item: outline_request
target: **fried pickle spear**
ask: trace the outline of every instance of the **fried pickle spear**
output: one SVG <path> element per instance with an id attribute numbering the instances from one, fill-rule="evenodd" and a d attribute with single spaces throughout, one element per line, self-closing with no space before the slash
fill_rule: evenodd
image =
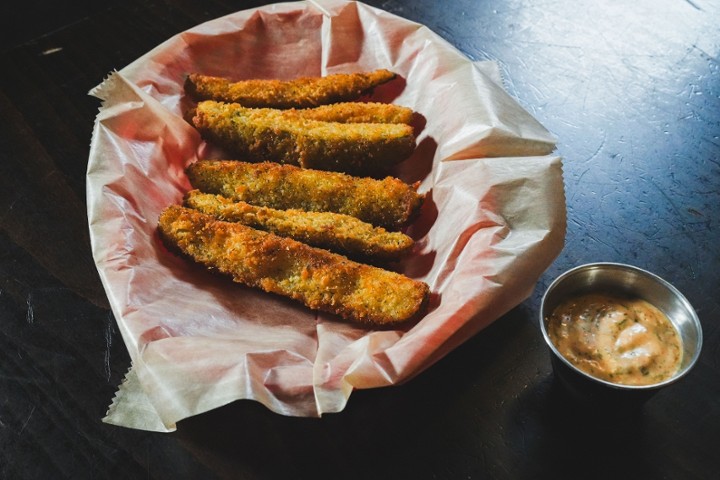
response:
<path id="1" fill-rule="evenodd" d="M 244 106 L 259 108 L 263 107 L 278 108 L 306 108 L 326 104 L 356 100 L 376 87 L 394 79 L 397 75 L 387 70 L 382 69 L 364 73 L 333 74 L 322 77 L 304 77 L 287 81 L 258 79 L 233 82 L 226 78 L 209 76 L 193 73 L 188 76 L 185 83 L 185 90 L 194 100 L 213 100 L 238 103 Z"/>
<path id="2" fill-rule="evenodd" d="M 192 190 L 186 194 L 184 201 L 185 206 L 213 216 L 221 220 L 235 222 L 297 240 L 310 245 L 326 249 L 368 262 L 379 261 L 383 262 L 397 260 L 411 250 L 414 242 L 409 236 L 399 232 L 389 232 L 383 228 L 375 227 L 352 216 L 328 212 L 309 212 L 295 209 L 281 210 L 251 205 L 245 202 L 235 202 L 223 196 L 203 193 L 198 190 Z"/>
<path id="3" fill-rule="evenodd" d="M 389 325 L 403 322 L 415 317 L 425 307 L 429 294 L 428 285 L 394 272 L 351 261 L 345 257 L 297 241 L 254 229 L 241 224 L 220 221 L 211 216 L 178 206 L 171 206 L 162 212 L 158 227 L 164 241 L 168 247 L 179 251 L 212 270 L 231 275 L 235 282 L 292 298 L 301 302 L 309 308 L 337 314 L 346 319 L 372 325 Z"/>
<path id="4" fill-rule="evenodd" d="M 365 222 L 391 230 L 398 230 L 417 216 L 425 195 L 417 193 L 415 187 L 407 184 L 396 178 L 388 177 L 381 180 L 365 177 L 355 177 L 341 173 L 301 168 L 269 162 L 251 163 L 229 160 L 202 160 L 189 165 L 186 172 L 193 187 L 207 193 L 219 194 L 234 200 L 277 209 L 298 209 L 307 211 L 332 212 L 353 216 Z"/>
<path id="5" fill-rule="evenodd" d="M 328 122 L 353 123 L 393 123 L 410 125 L 413 120 L 413 110 L 404 106 L 374 102 L 363 103 L 359 102 L 345 102 L 328 105 L 324 105 L 313 108 L 283 110 L 283 116 L 296 117 Z"/>
<path id="6" fill-rule="evenodd" d="M 414 113 L 410 108 L 398 105 L 374 102 L 344 102 L 328 105 L 324 105 L 312 108 L 279 110 L 284 118 L 302 118 L 320 121 L 346 123 L 380 123 L 403 124 L 412 125 Z M 188 122 L 192 124 L 192 119 L 196 113 L 196 109 L 192 108 L 184 115 Z"/>
<path id="7" fill-rule="evenodd" d="M 404 124 L 353 123 L 328 122 L 306 119 L 296 114 L 285 114 L 282 110 L 245 108 L 236 103 L 226 103 L 211 101 L 205 101 L 198 104 L 190 121 L 206 140 L 221 146 L 230 152 L 252 161 L 271 161 L 311 168 L 352 173 L 371 173 L 385 170 L 407 158 L 415 149 L 415 139 L 412 126 Z"/>
<path id="8" fill-rule="evenodd" d="M 351 123 L 380 123 L 403 124 L 412 125 L 414 114 L 412 109 L 399 105 L 374 102 L 344 102 L 311 108 L 301 109 L 275 110 L 281 112 L 283 117 L 296 119 L 300 118 L 328 122 Z M 192 124 L 197 111 L 195 107 L 185 113 L 186 120 Z"/>

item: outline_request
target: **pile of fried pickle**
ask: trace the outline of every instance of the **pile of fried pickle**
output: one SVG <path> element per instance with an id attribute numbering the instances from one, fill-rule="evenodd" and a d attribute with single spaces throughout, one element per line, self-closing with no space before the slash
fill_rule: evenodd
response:
<path id="1" fill-rule="evenodd" d="M 158 228 L 166 247 L 241 284 L 294 299 L 312 309 L 336 314 L 347 320 L 371 326 L 394 325 L 420 318 L 429 298 L 429 285 L 382 267 L 401 259 L 413 249 L 413 239 L 401 232 L 417 215 L 425 197 L 416 191 L 418 185 L 410 185 L 395 177 L 377 175 L 409 157 L 415 149 L 412 109 L 392 104 L 357 101 L 376 87 L 397 77 L 388 70 L 299 78 L 292 80 L 237 80 L 190 73 L 184 87 L 195 105 L 185 116 L 207 142 L 222 148 L 232 160 L 197 160 L 185 170 L 193 189 L 187 192 L 182 205 L 173 205 L 161 212 Z"/>

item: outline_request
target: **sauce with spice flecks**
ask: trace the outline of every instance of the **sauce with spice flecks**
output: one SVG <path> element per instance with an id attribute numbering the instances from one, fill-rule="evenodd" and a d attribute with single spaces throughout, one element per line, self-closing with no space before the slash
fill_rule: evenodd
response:
<path id="1" fill-rule="evenodd" d="M 679 334 L 665 314 L 647 301 L 600 294 L 588 294 L 566 300 L 556 307 L 547 321 L 548 335 L 558 351 L 569 361 L 583 371 L 597 378 L 618 384 L 639 386 L 659 383 L 673 376 L 679 369 L 682 357 L 682 348 Z"/>

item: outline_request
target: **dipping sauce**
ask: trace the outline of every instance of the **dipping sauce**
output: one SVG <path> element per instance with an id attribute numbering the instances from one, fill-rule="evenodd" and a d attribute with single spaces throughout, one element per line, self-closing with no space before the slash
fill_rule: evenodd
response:
<path id="1" fill-rule="evenodd" d="M 657 308 L 646 301 L 601 294 L 588 294 L 566 300 L 556 307 L 547 321 L 548 335 L 557 349 L 564 357 L 581 370 L 597 378 L 614 383 L 626 385 L 647 385 L 657 383 L 672 377 L 679 369 L 682 357 L 682 348 L 679 334 L 666 316 Z"/>

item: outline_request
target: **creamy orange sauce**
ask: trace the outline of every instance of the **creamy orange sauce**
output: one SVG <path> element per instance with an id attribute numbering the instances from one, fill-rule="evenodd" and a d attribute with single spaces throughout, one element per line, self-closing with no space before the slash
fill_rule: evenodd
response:
<path id="1" fill-rule="evenodd" d="M 658 309 L 646 301 L 598 294 L 589 294 L 569 299 L 557 306 L 546 323 L 550 339 L 562 355 L 581 370 L 593 376 L 610 382 L 627 385 L 645 385 L 657 383 L 671 377 L 679 368 L 682 356 L 681 340 L 677 331 L 667 317 Z"/>

